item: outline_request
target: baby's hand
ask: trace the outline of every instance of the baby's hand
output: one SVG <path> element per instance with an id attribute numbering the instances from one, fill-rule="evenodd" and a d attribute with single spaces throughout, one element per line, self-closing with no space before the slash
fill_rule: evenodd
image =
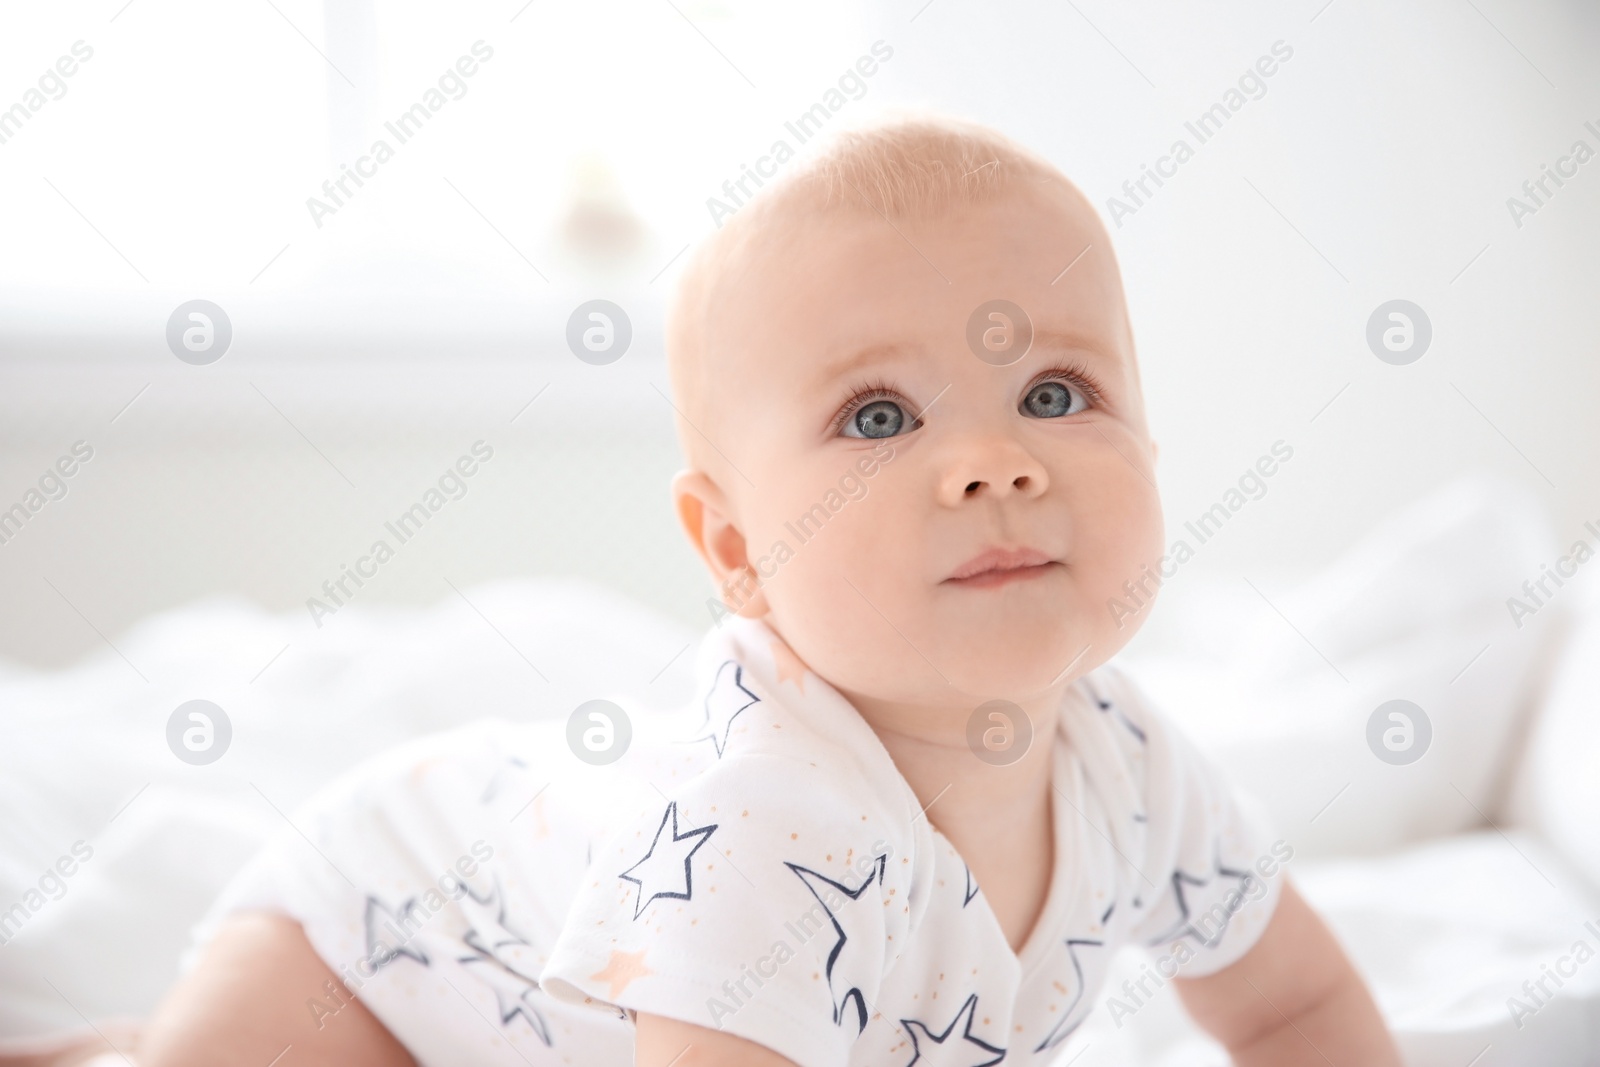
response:
<path id="1" fill-rule="evenodd" d="M 1328 1064 L 1341 1067 L 1401 1067 L 1400 1055 L 1365 985 L 1322 920 L 1314 913 L 1290 883 L 1286 883 L 1272 918 L 1256 945 L 1239 961 L 1211 976 L 1177 980 L 1180 995 L 1195 1021 L 1227 1047 L 1239 1067 Z"/>

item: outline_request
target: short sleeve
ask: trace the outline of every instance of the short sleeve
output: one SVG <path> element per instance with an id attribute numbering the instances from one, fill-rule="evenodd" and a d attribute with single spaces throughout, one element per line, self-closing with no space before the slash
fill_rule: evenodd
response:
<path id="1" fill-rule="evenodd" d="M 1294 852 L 1284 841 L 1274 839 L 1265 818 L 1252 800 L 1236 792 L 1218 769 L 1154 706 L 1124 673 L 1111 674 L 1109 697 L 1142 751 L 1145 845 L 1140 886 L 1147 895 L 1130 937 L 1164 963 L 1163 972 L 1191 978 L 1213 974 L 1242 958 L 1259 939 L 1275 909 L 1284 876 L 1281 868 Z"/>
<path id="2" fill-rule="evenodd" d="M 839 1067 L 869 1018 L 880 987 L 910 930 L 911 833 L 908 819 L 880 794 L 810 761 L 763 754 L 722 761 L 644 810 L 597 849 L 540 980 L 543 990 L 559 999 L 632 1015 L 643 1011 L 730 1033 L 774 1050 L 802 1067 Z"/>

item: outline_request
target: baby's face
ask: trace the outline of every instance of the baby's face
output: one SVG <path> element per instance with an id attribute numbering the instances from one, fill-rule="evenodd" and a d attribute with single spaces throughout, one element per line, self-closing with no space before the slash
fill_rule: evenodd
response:
<path id="1" fill-rule="evenodd" d="M 811 668 L 845 693 L 887 701 L 977 704 L 992 699 L 1025 700 L 1108 659 L 1138 628 L 1131 619 L 1119 627 L 1107 604 L 1161 554 L 1162 524 L 1149 439 L 1119 276 L 1108 238 L 1088 205 L 1057 188 L 1030 185 L 996 203 L 961 208 L 938 221 L 892 223 L 869 210 L 836 212 L 769 246 L 758 269 L 727 285 L 711 309 L 710 437 L 738 469 L 718 477 L 749 559 L 765 583 L 747 614 L 760 611 Z M 1021 307 L 1031 321 L 1034 339 L 1026 355 L 979 357 L 968 343 L 969 320 L 979 306 L 1000 298 Z"/>

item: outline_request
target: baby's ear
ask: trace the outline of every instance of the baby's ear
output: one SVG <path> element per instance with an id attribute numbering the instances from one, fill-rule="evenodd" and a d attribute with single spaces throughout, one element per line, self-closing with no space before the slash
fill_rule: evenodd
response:
<path id="1" fill-rule="evenodd" d="M 734 524 L 725 494 L 712 478 L 703 471 L 691 469 L 678 472 L 672 482 L 674 504 L 680 523 L 690 543 L 707 567 L 723 600 L 734 612 L 749 617 L 763 616 L 768 609 L 756 572 L 750 564 L 743 534 Z"/>

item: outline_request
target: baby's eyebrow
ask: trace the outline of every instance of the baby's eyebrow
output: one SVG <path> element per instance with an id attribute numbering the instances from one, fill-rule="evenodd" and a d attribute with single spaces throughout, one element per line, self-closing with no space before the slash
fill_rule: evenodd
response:
<path id="1" fill-rule="evenodd" d="M 831 381 L 849 374 L 858 373 L 871 365 L 906 356 L 919 351 L 919 347 L 897 342 L 871 344 L 851 350 L 836 359 L 825 361 L 822 365 L 820 374 L 823 381 Z"/>
<path id="2" fill-rule="evenodd" d="M 1085 360 L 1105 364 L 1115 364 L 1120 362 L 1117 346 L 1108 339 L 1083 332 L 1053 328 L 1036 328 L 1025 363 L 1056 357 L 1076 356 Z M 821 381 L 830 382 L 850 374 L 858 374 L 872 365 L 913 357 L 925 353 L 921 345 L 903 342 L 883 342 L 851 349 L 836 358 L 826 360 L 820 365 L 819 376 Z"/>
<path id="3" fill-rule="evenodd" d="M 1118 362 L 1118 350 L 1105 339 L 1071 331 L 1055 329 L 1036 329 L 1029 357 L 1045 354 L 1060 355 L 1080 355 L 1110 363 Z"/>

